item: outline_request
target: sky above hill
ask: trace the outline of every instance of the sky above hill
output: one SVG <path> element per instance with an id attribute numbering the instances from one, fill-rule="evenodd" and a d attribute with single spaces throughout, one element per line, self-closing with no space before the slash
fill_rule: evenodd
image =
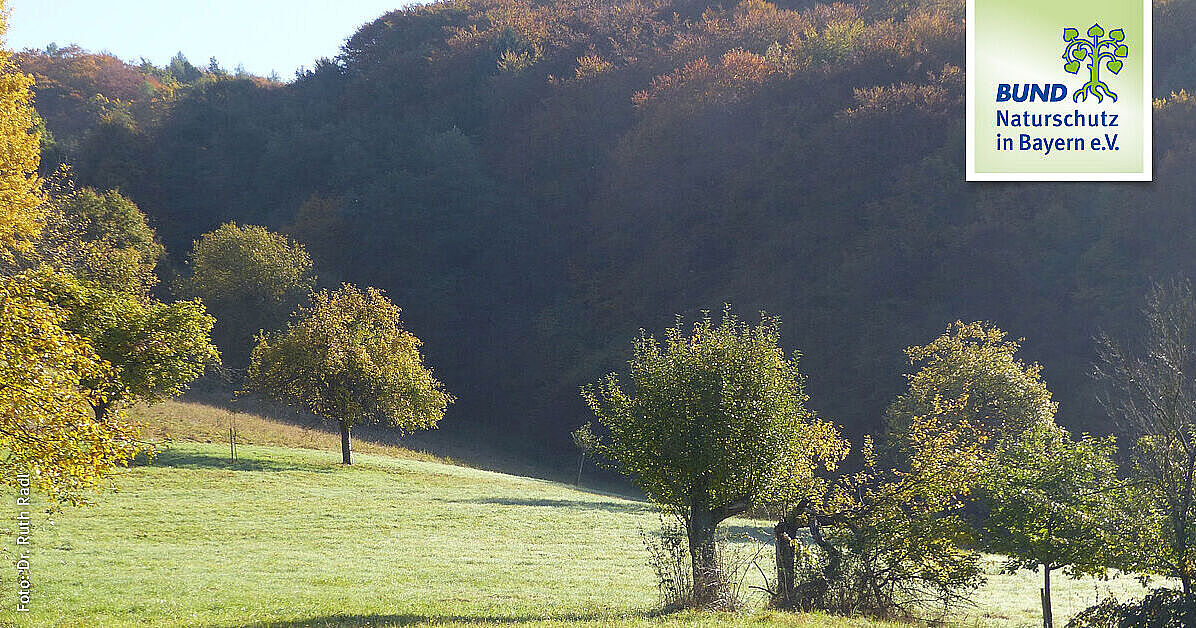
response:
<path id="1" fill-rule="evenodd" d="M 125 0 L 9 0 L 11 15 L 6 47 L 11 49 L 42 48 L 52 42 L 62 46 L 74 43 L 94 52 L 107 51 L 130 62 L 144 57 L 161 66 L 181 50 L 195 66 L 205 67 L 213 55 L 228 71 L 241 64 L 251 73 L 266 76 L 275 70 L 283 80 L 289 80 L 300 66 L 312 67 L 314 59 L 334 56 L 345 39 L 361 25 L 409 2 L 405 0 L 207 0 L 201 2 Z"/>

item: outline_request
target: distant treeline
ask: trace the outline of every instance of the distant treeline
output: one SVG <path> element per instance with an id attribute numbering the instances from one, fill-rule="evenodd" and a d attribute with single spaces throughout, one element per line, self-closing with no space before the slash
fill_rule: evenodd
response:
<path id="1" fill-rule="evenodd" d="M 1028 340 L 1024 351 L 1055 384 L 1065 426 L 1104 432 L 1089 380 L 1097 330 L 1121 331 L 1132 318 L 1150 279 L 1196 273 L 1196 101 L 1183 90 L 1196 87 L 1196 0 L 1155 2 L 1155 184 L 966 184 L 963 179 L 964 4 L 953 0 L 874 0 L 818 5 L 803 0 L 710 4 L 708 0 L 459 0 L 412 7 L 386 14 L 348 38 L 339 57 L 317 61 L 288 83 L 225 71 L 214 61 L 199 69 L 180 55 L 165 69 L 65 47 L 22 53 L 19 63 L 38 79 L 36 103 L 46 127 L 44 170 L 69 161 L 80 185 L 119 189 L 147 212 L 172 255 L 181 256 L 197 236 L 230 219 L 286 232 L 308 245 L 325 284 L 343 280 L 383 287 L 398 305 L 445 385 L 460 398 L 445 422 L 565 454 L 569 432 L 587 416 L 577 386 L 622 365 L 639 324 L 663 328 L 698 305 L 730 302 L 742 313 L 764 308 L 786 320 L 784 344 L 801 348 L 814 408 L 856 433 L 877 428 L 887 402 L 902 386 L 903 350 L 957 320 L 990 320 Z"/>

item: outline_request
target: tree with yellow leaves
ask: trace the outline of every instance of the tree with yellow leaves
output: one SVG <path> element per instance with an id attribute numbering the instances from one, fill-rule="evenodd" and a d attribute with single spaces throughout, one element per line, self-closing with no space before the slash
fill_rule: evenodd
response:
<path id="1" fill-rule="evenodd" d="M 0 261 L 11 258 L 14 253 L 28 250 L 40 231 L 40 215 L 45 196 L 37 173 L 40 161 L 40 142 L 38 134 L 33 132 L 34 112 L 31 101 L 32 77 L 15 70 L 11 52 L 0 49 L 0 162 L 3 166 L 0 170 L 0 225 Z M 7 31 L 7 1 L 0 0 L 0 35 Z"/>
<path id="2" fill-rule="evenodd" d="M 55 500 L 76 503 L 82 500 L 84 490 L 91 487 L 114 466 L 128 461 L 138 450 L 137 427 L 118 416 L 97 417 L 91 408 L 101 400 L 86 392 L 80 381 L 91 378 L 104 378 L 110 366 L 99 358 L 87 341 L 62 329 L 67 313 L 38 295 L 30 273 L 0 279 L 0 451 L 6 452 L 4 482 L 15 486 L 17 473 L 28 474 L 36 488 Z"/>
<path id="3" fill-rule="evenodd" d="M 137 428 L 118 415 L 98 416 L 92 408 L 103 401 L 82 384 L 87 380 L 107 378 L 111 365 L 100 358 L 89 341 L 64 329 L 68 312 L 51 301 L 38 289 L 41 280 L 62 273 L 42 264 L 39 268 L 0 274 L 0 446 L 6 471 L 2 481 L 15 486 L 19 474 L 27 474 L 33 486 L 54 500 L 73 503 L 83 500 L 83 493 L 117 465 L 125 463 L 138 451 Z M 12 270 L 24 264 L 21 258 L 33 253 L 42 230 L 46 196 L 37 175 L 39 142 L 30 101 L 31 78 L 14 70 L 8 51 L 0 51 L 0 262 Z M 0 0 L 0 33 L 6 26 L 5 2 Z"/>

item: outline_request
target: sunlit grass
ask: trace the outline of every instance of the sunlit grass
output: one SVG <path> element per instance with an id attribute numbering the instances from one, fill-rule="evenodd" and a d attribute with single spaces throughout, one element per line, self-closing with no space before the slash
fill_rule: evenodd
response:
<path id="1" fill-rule="evenodd" d="M 0 574 L 0 622 L 23 625 L 322 626 L 441 625 L 478 623 L 536 625 L 719 626 L 723 625 L 874 626 L 866 620 L 771 613 L 758 608 L 741 614 L 688 614 L 657 616 L 655 586 L 639 531 L 657 529 L 657 516 L 647 504 L 633 499 L 580 491 L 566 485 L 448 465 L 395 447 L 394 456 L 362 454 L 353 468 L 341 467 L 334 441 L 258 417 L 236 417 L 244 438 L 287 445 L 241 445 L 239 462 L 231 463 L 218 426 L 208 425 L 222 410 L 176 404 L 155 429 L 171 425 L 175 441 L 152 465 L 129 468 L 88 508 L 35 514 L 32 614 L 13 613 L 13 576 Z M 1037 574 L 1026 573 L 993 577 L 975 597 L 976 607 L 951 618 L 957 625 L 1038 626 Z M 1141 593 L 1138 583 L 1125 577 L 1108 582 L 1056 580 L 1057 622 L 1095 600 L 1098 592 Z M 732 521 L 732 529 L 766 538 L 764 522 Z M 12 539 L 12 519 L 0 523 L 5 539 Z M 772 552 L 764 552 L 761 566 L 768 572 Z M 214 442 L 190 442 L 185 435 Z M 998 558 L 986 563 L 995 572 Z"/>

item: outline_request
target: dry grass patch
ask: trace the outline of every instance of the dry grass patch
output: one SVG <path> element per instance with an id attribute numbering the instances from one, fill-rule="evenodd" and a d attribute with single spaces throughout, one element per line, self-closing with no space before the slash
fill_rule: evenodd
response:
<path id="1" fill-rule="evenodd" d="M 228 443 L 230 426 L 236 429 L 238 444 L 279 446 L 340 452 L 340 435 L 315 422 L 307 424 L 272 417 L 264 410 L 247 402 L 245 410 L 231 409 L 193 401 L 171 400 L 149 406 L 138 406 L 131 411 L 131 416 L 147 426 L 143 436 L 148 440 L 159 443 L 177 440 L 207 443 Z M 381 441 L 380 435 L 363 430 L 361 434 L 354 434 L 353 447 L 356 452 L 408 459 L 454 463 L 444 458 Z"/>

